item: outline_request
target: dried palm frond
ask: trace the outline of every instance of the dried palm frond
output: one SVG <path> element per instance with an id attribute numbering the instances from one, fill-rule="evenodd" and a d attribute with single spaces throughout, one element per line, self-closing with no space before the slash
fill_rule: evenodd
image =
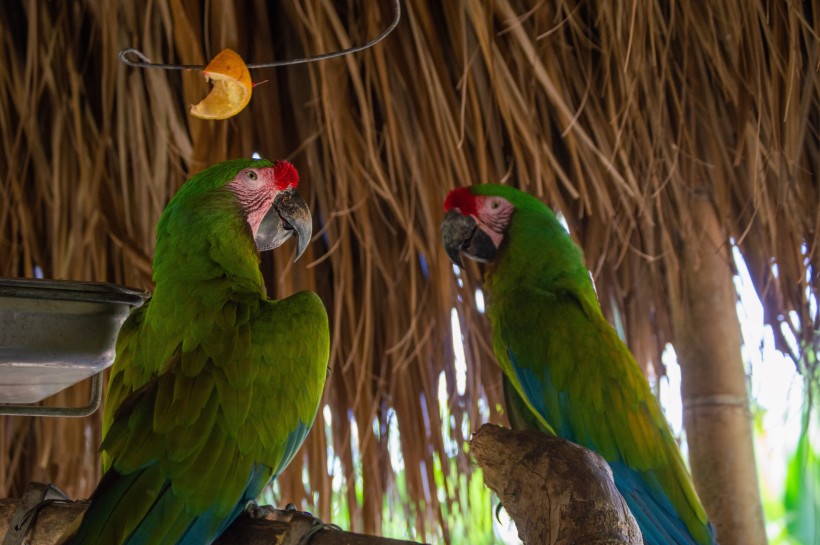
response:
<path id="1" fill-rule="evenodd" d="M 282 498 L 310 503 L 323 518 L 331 518 L 328 446 L 345 474 L 352 529 L 378 533 L 387 492 L 394 484 L 386 431 L 396 421 L 417 533 L 448 530 L 434 476 L 434 465 L 450 458 L 441 429 L 460 442 L 464 418 L 474 427 L 483 417 L 501 421 L 499 376 L 489 351 L 487 325 L 473 302 L 481 281 L 478 269 L 455 275 L 438 242 L 443 196 L 453 186 L 484 182 L 511 183 L 536 194 L 563 213 L 573 236 L 583 247 L 606 313 L 619 322 L 640 364 L 661 373 L 660 353 L 674 338 L 669 302 L 679 288 L 679 244 L 693 234 L 692 196 L 703 196 L 714 208 L 725 232 L 745 257 L 781 349 L 790 350 L 781 325 L 812 347 L 815 327 L 810 301 L 816 294 L 820 104 L 819 52 L 820 14 L 806 3 L 717 1 L 695 9 L 687 3 L 531 2 L 516 0 L 405 3 L 402 23 L 386 40 L 363 53 L 304 66 L 256 71 L 253 101 L 239 116 L 221 124 L 190 118 L 186 109 L 208 90 L 198 73 L 132 69 L 116 61 L 120 48 L 135 46 L 157 61 L 201 64 L 224 47 L 232 47 L 251 63 L 321 53 L 368 41 L 391 20 L 390 2 L 310 0 L 280 5 L 183 0 L 143 5 L 95 0 L 66 4 L 29 1 L 0 6 L 0 275 L 33 276 L 37 267 L 48 277 L 111 281 L 149 289 L 154 225 L 165 203 L 188 175 L 215 161 L 255 153 L 295 161 L 319 224 L 313 245 L 296 265 L 285 252 L 262 258 L 270 292 L 279 295 L 310 288 L 322 295 L 331 316 L 332 370 L 325 396 L 332 422 L 321 409 L 303 453 L 278 481 Z M 74 422 L 3 417 L 0 432 L 4 456 L 0 490 L 18 496 L 27 480 L 54 480 L 74 496 L 87 496 L 98 478 L 99 417 Z M 465 341 L 467 380 L 460 394 L 449 323 L 456 307 Z M 437 395 L 443 373 L 452 419 L 443 423 Z M 82 403 L 87 392 L 80 386 L 57 396 L 59 402 Z M 465 473 L 472 467 L 461 447 L 454 458 Z M 466 501 L 456 489 L 447 489 L 444 503 Z M 358 503 L 353 482 L 361 480 L 364 502 Z M 479 400 L 492 410 L 480 415 Z"/>

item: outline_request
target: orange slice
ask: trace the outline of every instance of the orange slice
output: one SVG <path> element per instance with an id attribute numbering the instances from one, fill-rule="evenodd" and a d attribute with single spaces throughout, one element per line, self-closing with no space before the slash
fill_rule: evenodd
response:
<path id="1" fill-rule="evenodd" d="M 226 119 L 239 113 L 250 101 L 252 90 L 252 83 L 247 66 L 238 54 L 230 49 L 224 49 L 202 70 L 205 78 L 213 83 L 213 87 L 208 95 L 198 103 L 191 107 L 191 114 L 197 117 L 205 119 Z"/>

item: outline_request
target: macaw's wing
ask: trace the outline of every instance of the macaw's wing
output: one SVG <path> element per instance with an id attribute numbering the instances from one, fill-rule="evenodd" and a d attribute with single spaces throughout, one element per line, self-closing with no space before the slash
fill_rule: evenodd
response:
<path id="1" fill-rule="evenodd" d="M 711 529 L 662 412 L 634 358 L 599 311 L 596 300 L 582 300 L 569 291 L 550 292 L 518 286 L 507 292 L 501 300 L 494 300 L 489 313 L 493 328 L 494 351 L 509 382 L 507 397 L 513 400 L 512 415 L 528 407 L 534 417 L 515 417 L 514 423 L 555 433 L 601 454 L 610 464 L 618 487 L 640 525 L 647 543 L 714 543 Z"/>
<path id="2" fill-rule="evenodd" d="M 133 400 L 139 396 L 132 396 L 134 390 L 148 382 L 153 377 L 150 372 L 141 371 L 137 367 L 141 362 L 135 360 L 135 356 L 138 352 L 138 343 L 145 318 L 151 305 L 151 298 L 142 305 L 133 311 L 124 322 L 119 331 L 116 342 L 116 355 L 104 401 L 102 436 L 105 437 L 113 421 L 113 415 L 120 413 L 123 404 L 129 397 Z M 103 472 L 107 471 L 110 466 L 110 458 L 105 451 L 102 451 Z M 139 383 L 133 379 L 127 384 L 123 376 L 126 371 L 130 374 L 139 373 Z"/>
<path id="3" fill-rule="evenodd" d="M 555 435 L 554 431 L 550 428 L 546 428 L 543 424 L 543 419 L 536 415 L 529 404 L 520 395 L 511 381 L 506 374 L 502 374 L 502 384 L 504 399 L 504 404 L 508 420 L 512 428 L 517 430 L 536 429 L 541 431 L 550 435 Z"/>
<path id="4" fill-rule="evenodd" d="M 103 443 L 110 467 L 97 489 L 76 540 L 80 543 L 173 543 L 189 545 L 209 544 L 238 516 L 247 501 L 256 497 L 267 483 L 287 465 L 303 441 L 315 417 L 326 377 L 329 346 L 327 315 L 319 298 L 311 292 L 301 292 L 281 301 L 246 304 L 229 301 L 215 311 L 200 314 L 160 372 L 143 384 L 130 384 L 127 379 L 139 376 L 122 365 L 112 377 L 111 390 L 116 398 L 130 392 L 119 405 Z M 126 344 L 120 357 L 131 357 Z"/>

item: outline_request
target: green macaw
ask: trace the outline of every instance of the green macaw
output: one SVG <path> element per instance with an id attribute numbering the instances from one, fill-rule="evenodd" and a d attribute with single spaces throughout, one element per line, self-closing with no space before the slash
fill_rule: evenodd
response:
<path id="1" fill-rule="evenodd" d="M 132 313 L 120 331 L 105 405 L 102 446 L 105 472 L 78 529 L 65 539 L 72 544 L 140 545 L 149 544 L 207 545 L 214 541 L 271 480 L 287 466 L 303 442 L 315 418 L 326 378 L 329 353 L 328 317 L 317 294 L 304 291 L 279 301 L 268 299 L 259 266 L 259 251 L 275 248 L 295 234 L 298 240 L 297 259 L 308 245 L 312 229 L 309 209 L 297 192 L 298 174 L 290 162 L 243 159 L 219 163 L 191 177 L 173 197 L 158 222 L 154 268 L 155 291 L 149 302 Z"/>
<path id="2" fill-rule="evenodd" d="M 451 190 L 446 199 L 442 239 L 449 258 L 460 267 L 462 255 L 488 264 L 484 288 L 488 298 L 487 315 L 491 325 L 493 350 L 504 376 L 506 403 L 513 427 L 533 428 L 568 439 L 600 454 L 612 468 L 614 481 L 636 519 L 647 545 L 690 544 L 714 544 L 714 534 L 660 407 L 632 354 L 603 315 L 581 252 L 549 208 L 538 199 L 512 187 L 485 184 Z"/>

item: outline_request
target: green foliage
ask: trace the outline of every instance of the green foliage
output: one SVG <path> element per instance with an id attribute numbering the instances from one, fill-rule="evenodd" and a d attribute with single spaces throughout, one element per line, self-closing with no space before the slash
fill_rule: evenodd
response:
<path id="1" fill-rule="evenodd" d="M 442 517 L 448 534 L 446 537 L 438 533 L 440 529 L 436 530 L 437 534 L 425 538 L 433 542 L 454 545 L 492 545 L 499 542 L 494 534 L 493 525 L 492 492 L 484 485 L 481 469 L 472 466 L 468 472 L 461 471 L 456 456 L 443 461 L 436 455 L 434 462 L 435 494 L 441 503 Z M 396 473 L 395 486 L 386 497 L 382 526 L 384 536 L 399 538 L 405 536 L 422 539 L 426 536 L 415 536 L 416 516 L 426 516 L 427 506 L 414 504 L 406 490 L 405 481 L 405 471 Z M 447 496 L 458 499 L 451 501 L 446 500 Z M 345 501 L 343 494 L 337 499 Z M 466 444 L 461 447 L 467 449 Z"/>
<path id="2" fill-rule="evenodd" d="M 442 477 L 447 480 L 449 486 L 458 486 L 458 496 L 462 501 L 445 506 L 445 515 L 452 545 L 491 545 L 496 543 L 493 531 L 492 512 L 492 500 L 490 490 L 484 486 L 481 470 L 477 468 L 468 475 L 463 474 L 459 475 L 455 462 L 451 461 L 447 473 L 442 473 Z"/>
<path id="3" fill-rule="evenodd" d="M 820 545 L 820 449 L 817 424 L 816 420 L 820 410 L 812 410 L 811 395 L 807 395 L 800 438 L 796 450 L 790 458 L 787 473 L 783 501 L 785 512 L 785 534 L 795 542 L 804 545 Z"/>
<path id="4" fill-rule="evenodd" d="M 440 505 L 443 529 L 439 525 L 431 524 L 430 517 L 435 515 L 435 506 L 415 502 L 408 491 L 407 477 L 401 452 L 395 447 L 400 444 L 396 437 L 389 437 L 391 462 L 396 471 L 384 497 L 381 533 L 385 537 L 441 543 L 449 545 L 493 545 L 507 542 L 496 534 L 494 526 L 494 498 L 491 491 L 484 485 L 481 469 L 473 465 L 465 465 L 464 457 L 457 455 L 459 450 L 466 453 L 469 449 L 468 442 L 458 444 L 452 437 L 448 428 L 443 433 L 451 455 L 444 458 L 434 455 L 433 466 L 435 489 L 431 491 Z M 329 469 L 332 477 L 331 521 L 346 530 L 351 530 L 351 507 L 349 503 L 349 480 L 340 477 L 343 470 L 330 443 L 328 443 L 328 459 L 333 461 Z M 351 443 L 353 460 L 355 500 L 360 507 L 363 503 L 362 461 L 358 440 L 354 437 Z M 281 507 L 279 484 L 275 481 L 258 499 L 259 503 Z M 470 429 L 471 424 L 465 420 L 457 424 L 448 407 L 446 398 L 439 398 L 442 421 Z M 419 535 L 418 528 L 432 528 L 433 535 Z M 389 426 L 387 434 L 399 434 L 397 426 Z M 320 420 L 326 423 L 326 434 L 330 434 L 330 419 Z M 308 475 L 306 471 L 303 477 L 304 485 L 309 488 Z M 300 509 L 312 510 L 310 506 L 301 505 Z"/>
<path id="5" fill-rule="evenodd" d="M 820 413 L 809 392 L 812 380 L 806 377 L 803 382 L 806 387 L 802 407 L 803 413 L 800 434 L 794 446 L 784 459 L 785 473 L 782 483 L 782 489 L 769 489 L 764 485 L 762 490 L 764 510 L 768 528 L 770 545 L 820 545 L 820 436 L 818 424 Z M 765 410 L 758 406 L 755 411 L 755 432 L 759 438 L 765 437 L 766 431 L 762 423 Z"/>

